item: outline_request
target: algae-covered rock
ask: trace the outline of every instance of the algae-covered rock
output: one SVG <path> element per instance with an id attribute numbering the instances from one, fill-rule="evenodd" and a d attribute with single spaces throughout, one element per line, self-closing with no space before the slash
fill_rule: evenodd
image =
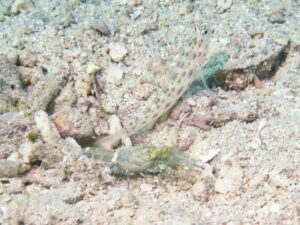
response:
<path id="1" fill-rule="evenodd" d="M 285 39 L 279 39 L 279 44 L 277 39 L 273 40 L 277 45 L 276 47 L 268 49 L 261 49 L 257 55 L 253 58 L 243 59 L 243 58 L 232 60 L 230 60 L 230 55 L 226 51 L 222 51 L 215 54 L 210 58 L 196 78 L 190 89 L 191 90 L 199 89 L 199 84 L 203 83 L 202 78 L 206 82 L 208 86 L 213 87 L 221 86 L 225 89 L 231 89 L 240 90 L 245 88 L 248 84 L 252 82 L 254 77 L 261 79 L 265 79 L 273 76 L 279 67 L 284 61 L 289 51 L 290 47 L 290 41 Z M 263 52 L 267 51 L 267 54 L 263 53 Z"/>
<path id="2" fill-rule="evenodd" d="M 220 82 L 225 89 L 238 89 L 236 90 L 244 89 L 253 79 L 253 77 L 257 77 L 259 79 L 266 79 L 274 75 L 278 69 L 280 65 L 284 62 L 288 53 L 290 49 L 291 42 L 288 39 L 283 46 L 283 42 L 279 45 L 273 46 L 266 49 L 261 49 L 255 57 L 246 59 L 241 57 L 241 58 L 231 61 L 227 63 L 224 69 L 219 76 Z"/>
<path id="3" fill-rule="evenodd" d="M 15 111 L 17 110 L 17 105 L 18 101 L 22 98 L 24 94 L 24 90 L 22 89 L 22 85 L 19 74 L 17 68 L 17 66 L 10 62 L 6 56 L 0 55 L 0 113 Z"/>

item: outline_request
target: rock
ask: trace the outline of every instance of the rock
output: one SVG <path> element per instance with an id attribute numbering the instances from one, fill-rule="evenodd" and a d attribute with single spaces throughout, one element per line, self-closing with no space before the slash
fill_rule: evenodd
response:
<path id="1" fill-rule="evenodd" d="M 143 3 L 142 0 L 127 0 L 127 5 L 130 6 L 137 6 L 142 4 Z"/>
<path id="2" fill-rule="evenodd" d="M 28 164 L 31 163 L 34 157 L 33 150 L 34 150 L 33 143 L 31 142 L 26 142 L 22 144 L 21 144 L 18 151 L 22 158 L 23 162 Z"/>
<path id="3" fill-rule="evenodd" d="M 59 140 L 60 138 L 59 134 L 55 127 L 50 120 L 50 119 L 47 114 L 47 113 L 41 110 L 35 113 L 34 118 L 36 125 L 39 130 L 44 141 L 51 143 L 53 142 L 57 142 L 58 138 Z"/>
<path id="4" fill-rule="evenodd" d="M 26 11 L 32 8 L 33 6 L 31 2 L 27 0 L 15 0 L 11 7 L 10 12 L 13 14 L 17 14 L 23 11 Z"/>
<path id="5" fill-rule="evenodd" d="M 20 175 L 24 173 L 30 169 L 30 167 L 25 165 L 20 161 L 1 160 L 0 160 L 0 177 L 15 177 Z"/>
<path id="6" fill-rule="evenodd" d="M 11 179 L 8 185 L 7 186 L 7 192 L 10 194 L 15 194 L 22 193 L 23 190 L 24 192 L 24 185 L 22 179 L 16 178 L 18 179 Z"/>
<path id="7" fill-rule="evenodd" d="M 88 74 L 95 74 L 101 70 L 101 67 L 98 66 L 94 64 L 89 64 L 86 71 L 87 71 Z"/>
<path id="8" fill-rule="evenodd" d="M 100 136 L 101 134 L 103 135 L 107 135 L 109 132 L 109 126 L 107 121 L 103 119 L 99 119 L 98 124 L 94 129 L 95 129 L 95 131 L 96 135 Z"/>
<path id="9" fill-rule="evenodd" d="M 8 158 L 5 158 L 9 161 L 22 161 L 22 157 L 18 152 L 14 152 L 10 154 Z"/>
<path id="10" fill-rule="evenodd" d="M 268 21 L 271 23 L 275 23 L 280 24 L 285 23 L 286 19 L 285 21 L 285 16 L 283 12 L 282 11 L 278 11 L 273 13 L 269 16 Z"/>
<path id="11" fill-rule="evenodd" d="M 172 119 L 177 120 L 179 119 L 181 115 L 185 114 L 186 115 L 190 113 L 192 109 L 190 105 L 186 102 L 185 101 L 181 103 L 176 106 L 175 107 L 172 111 L 171 114 Z"/>
<path id="12" fill-rule="evenodd" d="M 19 69 L 20 72 L 24 83 L 26 85 L 33 85 L 37 83 L 39 79 L 43 77 L 43 72 L 42 68 L 38 67 L 34 67 L 32 68 L 30 67 L 20 66 Z"/>
<path id="13" fill-rule="evenodd" d="M 180 130 L 179 136 L 178 139 L 178 146 L 180 149 L 187 150 L 193 143 L 199 131 L 198 132 L 198 128 L 191 126 L 182 126 Z"/>
<path id="14" fill-rule="evenodd" d="M 142 85 L 137 85 L 135 89 L 136 90 L 136 94 L 139 100 L 147 100 L 151 95 L 152 94 L 151 85 L 145 84 L 140 84 Z"/>
<path id="15" fill-rule="evenodd" d="M 122 127 L 119 117 L 115 115 L 111 115 L 108 120 L 109 126 L 109 134 L 114 134 L 120 131 L 121 131 Z"/>
<path id="16" fill-rule="evenodd" d="M 92 83 L 93 83 L 91 75 L 86 73 L 87 74 L 80 74 L 80 76 L 77 76 L 75 83 L 75 88 L 74 88 L 78 96 L 79 95 L 89 95 L 91 92 L 92 87 Z M 92 67 L 91 69 L 93 69 Z"/>
<path id="17" fill-rule="evenodd" d="M 262 37 L 264 35 L 265 31 L 263 28 L 264 27 L 253 27 L 255 28 L 250 28 L 247 30 L 248 34 L 252 37 L 258 36 Z"/>
<path id="18" fill-rule="evenodd" d="M 55 100 L 55 109 L 61 109 L 67 107 L 72 107 L 72 106 L 75 102 L 77 98 L 75 94 L 74 96 L 74 92 L 75 92 L 73 83 L 68 83 L 61 91 L 59 95 Z"/>
<path id="19" fill-rule="evenodd" d="M 225 11 L 227 10 L 232 6 L 233 2 L 232 0 L 217 0 L 217 6 L 220 10 Z"/>
<path id="20" fill-rule="evenodd" d="M 153 191 L 154 187 L 154 185 L 146 183 L 142 183 L 139 188 L 140 188 L 141 191 L 145 193 L 149 192 L 147 193 L 149 193 Z"/>
<path id="21" fill-rule="evenodd" d="M 64 183 L 58 188 L 48 188 L 50 189 L 43 188 L 39 185 L 32 184 L 26 187 L 26 194 L 22 195 L 22 194 L 14 196 L 10 202 L 5 206 L 6 210 L 4 213 L 2 218 L 5 219 L 5 224 L 17 224 L 24 220 L 24 217 L 26 217 L 26 223 L 34 224 L 38 221 L 43 221 L 44 224 L 50 224 L 54 222 L 56 224 L 60 222 L 65 223 L 75 224 L 83 218 L 83 215 L 80 210 L 72 205 L 84 198 L 84 192 L 80 189 L 82 189 L 78 183 L 72 182 Z"/>
<path id="22" fill-rule="evenodd" d="M 39 184 L 46 187 L 50 187 L 52 188 L 57 187 L 61 185 L 63 181 L 66 177 L 65 170 L 64 172 L 63 168 L 58 167 L 53 169 L 51 168 L 47 170 L 45 170 L 41 168 L 37 168 L 33 170 L 30 171 L 23 179 L 24 182 L 29 183 L 34 183 Z"/>
<path id="23" fill-rule="evenodd" d="M 38 143 L 34 144 L 34 148 L 33 152 L 34 156 L 34 160 L 38 161 L 42 162 L 41 163 L 40 167 L 47 169 L 52 167 L 56 167 L 58 163 L 59 164 L 63 162 L 63 160 L 66 160 L 66 156 L 63 152 L 64 149 L 64 151 L 69 153 L 69 147 L 66 143 L 62 142 L 57 142 L 52 144 L 48 143 L 44 144 L 45 143 Z"/>
<path id="24" fill-rule="evenodd" d="M 209 126 L 212 120 L 209 116 L 196 115 L 196 116 L 191 117 L 184 120 L 184 124 L 194 126 L 204 130 L 207 130 L 205 131 L 212 129 Z"/>
<path id="25" fill-rule="evenodd" d="M 285 176 L 277 172 L 272 172 L 269 177 L 269 181 L 270 185 L 272 185 L 274 187 L 282 189 L 287 190 L 291 183 L 291 181 Z"/>
<path id="26" fill-rule="evenodd" d="M 8 113 L 0 114 L 0 141 L 1 145 L 0 149 L 0 158 L 6 158 L 13 154 L 16 154 L 13 161 L 18 160 L 22 161 L 20 157 L 17 153 L 17 151 L 19 147 L 24 141 L 26 134 L 31 128 L 34 124 L 34 123 L 30 117 L 25 115 L 24 114 L 23 112 L 15 113 L 10 112 L 12 113 Z"/>
<path id="27" fill-rule="evenodd" d="M 290 49 L 290 40 L 286 41 L 279 41 L 280 44 L 273 44 L 273 46 L 260 50 L 259 53 L 255 53 L 255 56 L 251 58 L 245 58 L 242 56 L 226 63 L 224 70 L 219 73 L 217 79 L 216 79 L 218 84 L 214 84 L 217 86 L 219 85 L 224 87 L 226 89 L 230 89 L 239 90 L 244 89 L 247 85 L 253 81 L 253 75 L 260 79 L 265 79 L 270 77 L 274 75 L 279 67 L 285 60 L 288 53 Z M 279 45 L 284 44 L 286 45 Z"/>
<path id="28" fill-rule="evenodd" d="M 112 44 L 109 49 L 110 49 L 110 52 L 109 53 L 112 60 L 112 61 L 117 62 L 121 62 L 125 57 L 128 53 L 127 49 L 123 45 L 119 43 L 114 43 L 116 44 Z"/>
<path id="29" fill-rule="evenodd" d="M 1 3 L 0 12 L 0 22 L 3 22 L 5 20 L 5 16 L 10 14 L 10 11 L 11 5 L 13 1 L 13 0 L 6 2 L 5 1 L 1 1 L 2 5 Z"/>
<path id="30" fill-rule="evenodd" d="M 215 181 L 215 191 L 222 194 L 238 192 L 242 185 L 243 173 L 242 169 L 241 168 L 238 163 L 232 160 L 226 160 L 223 164 L 218 166 L 219 168 L 217 169 L 218 173 L 217 177 Z"/>
<path id="31" fill-rule="evenodd" d="M 71 73 L 69 73 L 69 67 L 67 63 L 60 60 L 53 60 L 47 69 L 47 76 L 43 76 L 33 87 L 29 93 L 24 104 L 28 105 L 31 110 L 34 111 L 41 110 L 45 110 L 49 111 L 53 110 L 51 102 L 60 92 L 67 82 L 67 79 Z"/>
<path id="32" fill-rule="evenodd" d="M 205 178 L 207 179 L 204 179 L 195 183 L 192 188 L 191 190 L 193 197 L 197 200 L 204 202 L 208 201 L 209 197 L 213 192 L 213 183 L 214 185 L 213 179 Z"/>
<path id="33" fill-rule="evenodd" d="M 112 65 L 108 67 L 106 71 L 108 80 L 116 84 L 116 85 L 120 85 L 121 84 L 124 72 L 122 69 L 115 65 Z"/>
<path id="34" fill-rule="evenodd" d="M 38 60 L 36 55 L 33 53 L 25 49 L 25 50 L 22 51 L 19 55 L 18 60 L 19 58 L 19 62 L 22 66 L 29 67 L 34 67 L 36 64 Z"/>
<path id="35" fill-rule="evenodd" d="M 185 15 L 189 14 L 192 10 L 193 8 L 191 4 L 186 4 L 182 6 L 179 8 L 179 14 L 181 15 Z"/>
<path id="36" fill-rule="evenodd" d="M 109 28 L 105 22 L 101 20 L 93 20 L 90 22 L 90 26 L 97 31 L 98 31 L 103 34 L 105 35 L 109 35 L 111 33 Z"/>
<path id="37" fill-rule="evenodd" d="M 289 40 L 288 38 L 275 38 L 274 41 L 275 43 L 282 46 L 286 46 L 288 44 Z"/>
<path id="38" fill-rule="evenodd" d="M 68 138 L 65 138 L 64 143 L 66 144 L 67 148 L 71 149 L 67 151 L 69 151 L 71 155 L 77 156 L 77 155 L 82 153 L 82 149 L 81 147 L 74 138 L 70 137 L 66 137 Z"/>
<path id="39" fill-rule="evenodd" d="M 94 134 L 93 129 L 93 125 L 88 114 L 86 113 L 82 113 L 76 108 L 68 108 L 68 109 L 57 112 L 52 116 L 53 120 L 53 122 L 55 125 L 59 133 L 62 137 L 73 137 L 79 140 L 87 140 L 91 139 Z"/>
<path id="40" fill-rule="evenodd" d="M 121 122 L 118 116 L 114 115 L 111 115 L 108 120 L 109 128 L 109 135 L 112 135 L 111 137 L 113 137 L 113 133 L 114 134 L 116 134 L 122 130 L 122 127 Z M 97 139 L 97 143 L 101 146 L 102 146 L 107 149 L 111 149 L 111 148 L 116 146 L 120 144 L 120 138 L 109 138 L 109 139 L 103 141 L 102 139 L 98 140 Z"/>
<path id="41" fill-rule="evenodd" d="M 22 88 L 22 83 L 20 79 L 18 71 L 17 66 L 10 61 L 6 56 L 0 55 L 0 114 L 2 114 L 6 112 L 15 111 L 16 109 L 16 103 L 21 99 L 22 99 L 25 94 L 24 90 Z"/>
<path id="42" fill-rule="evenodd" d="M 108 202 L 107 202 L 109 206 L 113 209 L 115 209 L 125 207 L 129 207 L 134 206 L 138 204 L 138 201 L 136 197 L 132 191 L 128 190 L 125 189 L 121 187 L 116 187 L 118 188 L 113 188 L 109 191 L 108 196 L 110 198 Z"/>
<path id="43" fill-rule="evenodd" d="M 209 164 L 203 163 L 200 167 L 202 168 L 201 172 L 201 176 L 198 180 L 193 186 L 191 190 L 191 192 L 194 198 L 197 200 L 204 202 L 208 201 L 211 194 L 212 195 L 214 192 L 214 188 L 215 179 L 213 175 L 213 169 Z"/>
<path id="44" fill-rule="evenodd" d="M 8 48 L 6 55 L 6 56 L 10 62 L 11 63 L 14 65 L 16 65 L 18 61 L 18 50 L 17 52 L 16 48 Z"/>
<path id="45" fill-rule="evenodd" d="M 110 114 L 115 113 L 117 109 L 118 105 L 119 104 L 114 101 L 115 100 L 108 99 L 107 98 L 103 100 L 101 104 L 102 104 L 103 111 Z"/>

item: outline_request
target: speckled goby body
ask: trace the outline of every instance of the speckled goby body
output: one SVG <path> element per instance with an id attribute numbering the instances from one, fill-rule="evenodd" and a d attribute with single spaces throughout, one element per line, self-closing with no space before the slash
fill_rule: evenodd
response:
<path id="1" fill-rule="evenodd" d="M 207 57 L 206 57 L 210 36 L 210 32 L 200 32 L 197 28 L 194 33 L 190 35 L 187 42 L 183 47 L 181 54 L 174 59 L 175 63 L 168 65 L 164 65 L 164 75 L 170 77 L 170 82 L 159 90 L 157 94 L 148 100 L 144 109 L 140 111 L 136 119 L 130 123 L 120 131 L 115 134 L 100 139 L 96 144 L 109 148 L 110 144 L 125 134 L 129 136 L 134 134 L 141 129 L 150 125 L 171 108 L 179 99 L 183 95 L 195 78 L 195 74 L 202 68 L 205 63 Z M 155 73 L 161 73 L 160 69 L 153 71 Z"/>

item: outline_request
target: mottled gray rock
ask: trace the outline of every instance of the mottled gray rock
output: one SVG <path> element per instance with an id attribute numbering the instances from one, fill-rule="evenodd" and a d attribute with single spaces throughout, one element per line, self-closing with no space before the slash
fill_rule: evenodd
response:
<path id="1" fill-rule="evenodd" d="M 49 66 L 49 70 L 47 75 L 42 78 L 37 82 L 29 93 L 24 104 L 29 106 L 30 109 L 34 111 L 38 110 L 42 110 L 53 111 L 53 103 L 51 103 L 54 99 L 59 93 L 66 84 L 68 76 L 70 75 L 68 66 L 64 62 L 58 61 L 53 64 Z"/>
<path id="2" fill-rule="evenodd" d="M 32 120 L 21 113 L 5 113 L 0 115 L 0 128 L 1 126 L 0 133 L 0 159 L 4 159 L 14 152 L 16 152 L 19 147 L 24 141 L 26 137 L 27 131 L 28 133 L 33 125 L 33 121 Z"/>
<path id="3" fill-rule="evenodd" d="M 90 22 L 90 26 L 95 30 L 98 31 L 103 34 L 105 35 L 109 35 L 111 33 L 109 28 L 106 23 L 102 20 L 93 20 Z"/>
<path id="4" fill-rule="evenodd" d="M 1 160 L 0 160 L 0 177 L 15 177 L 21 175 L 28 170 L 31 167 L 27 166 L 20 161 Z"/>

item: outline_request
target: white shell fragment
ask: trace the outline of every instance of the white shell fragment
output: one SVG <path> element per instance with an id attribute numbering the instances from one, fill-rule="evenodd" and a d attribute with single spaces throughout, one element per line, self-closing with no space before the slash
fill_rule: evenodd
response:
<path id="1" fill-rule="evenodd" d="M 39 110 L 41 111 L 37 111 L 34 116 L 34 119 L 44 141 L 48 142 L 52 142 L 60 138 L 59 134 L 55 127 L 51 122 L 50 119 L 45 111 Z"/>

